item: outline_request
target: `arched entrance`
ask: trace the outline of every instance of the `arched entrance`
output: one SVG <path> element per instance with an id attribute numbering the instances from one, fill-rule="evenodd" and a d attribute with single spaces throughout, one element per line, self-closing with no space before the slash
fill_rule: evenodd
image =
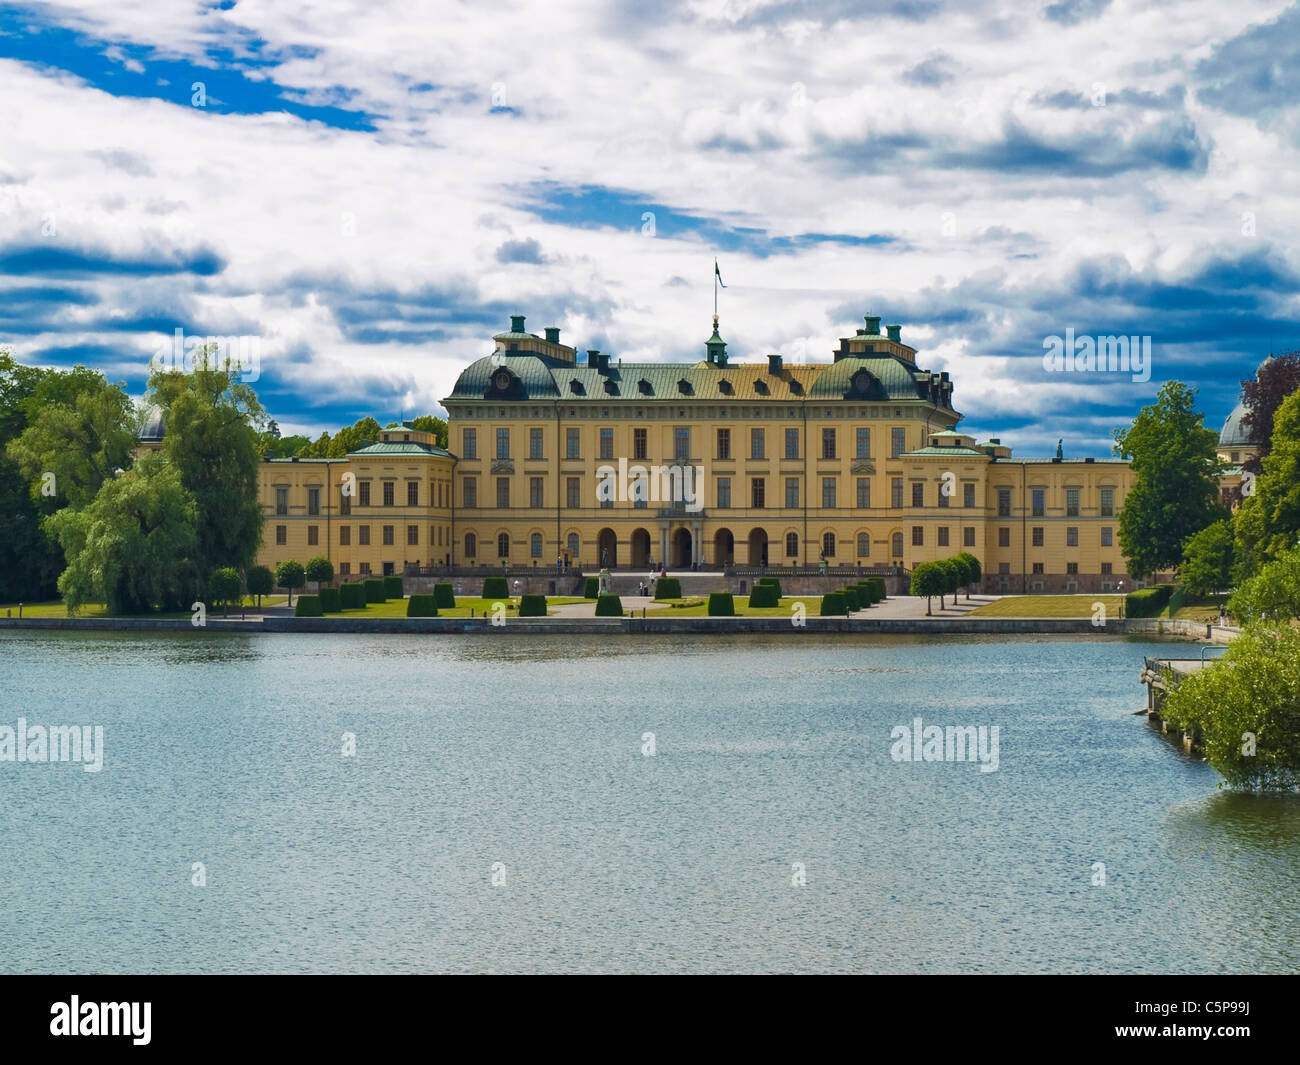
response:
<path id="1" fill-rule="evenodd" d="M 766 565 L 768 561 L 768 540 L 766 532 L 760 528 L 756 528 L 750 531 L 748 541 L 748 564 L 752 566 Z"/>
<path id="2" fill-rule="evenodd" d="M 671 542 L 672 552 L 671 564 L 674 569 L 689 568 L 692 561 L 692 539 L 690 531 L 683 527 L 676 530 L 673 534 Z"/>
<path id="3" fill-rule="evenodd" d="M 650 560 L 651 540 L 649 532 L 644 529 L 637 529 L 632 533 L 631 542 L 631 563 L 634 568 L 643 568 L 648 566 Z"/>
<path id="4" fill-rule="evenodd" d="M 598 532 L 597 543 L 597 562 L 601 568 L 616 568 L 618 564 L 617 551 L 617 537 L 612 529 L 606 528 Z"/>
<path id="5" fill-rule="evenodd" d="M 732 531 L 724 528 L 715 532 L 714 541 L 713 561 L 716 566 L 726 566 L 734 564 L 735 541 Z"/>

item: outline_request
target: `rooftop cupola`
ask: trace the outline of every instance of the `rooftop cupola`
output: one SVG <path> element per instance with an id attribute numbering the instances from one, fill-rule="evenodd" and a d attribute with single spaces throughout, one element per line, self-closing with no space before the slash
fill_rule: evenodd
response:
<path id="1" fill-rule="evenodd" d="M 713 318 L 713 332 L 706 344 L 706 360 L 709 364 L 719 366 L 727 366 L 726 344 L 719 334 L 719 320 L 716 313 Z"/>

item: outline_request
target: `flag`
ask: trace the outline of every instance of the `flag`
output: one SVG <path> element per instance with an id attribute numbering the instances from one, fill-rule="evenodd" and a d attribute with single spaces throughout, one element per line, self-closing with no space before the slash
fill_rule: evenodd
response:
<path id="1" fill-rule="evenodd" d="M 717 282 L 720 286 L 724 288 L 726 287 L 721 278 L 720 272 L 717 261 L 715 258 L 715 275 Z"/>

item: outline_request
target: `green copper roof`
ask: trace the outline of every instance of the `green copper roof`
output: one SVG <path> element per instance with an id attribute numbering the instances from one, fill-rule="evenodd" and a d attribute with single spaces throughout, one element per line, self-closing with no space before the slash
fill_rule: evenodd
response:
<path id="1" fill-rule="evenodd" d="M 920 449 L 903 453 L 900 457 L 906 458 L 922 456 L 964 456 L 987 457 L 984 452 L 961 446 L 928 446 Z"/>
<path id="2" fill-rule="evenodd" d="M 356 455 L 364 456 L 379 455 L 427 455 L 441 457 L 451 457 L 449 452 L 442 448 L 432 445 L 416 442 L 379 442 L 353 452 L 349 452 L 349 457 Z"/>

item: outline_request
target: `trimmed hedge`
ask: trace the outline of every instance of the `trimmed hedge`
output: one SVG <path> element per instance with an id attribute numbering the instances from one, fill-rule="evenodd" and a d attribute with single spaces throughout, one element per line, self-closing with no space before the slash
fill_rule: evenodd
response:
<path id="1" fill-rule="evenodd" d="M 1174 584 L 1164 584 L 1128 593 L 1125 599 L 1125 612 L 1128 617 L 1137 618 L 1154 617 L 1159 615 L 1168 603 L 1174 591 Z"/>
<path id="2" fill-rule="evenodd" d="M 393 575 L 383 577 L 385 588 L 385 594 L 387 599 L 402 599 L 404 596 L 403 580 L 401 576 Z"/>
<path id="3" fill-rule="evenodd" d="M 839 594 L 843 597 L 847 611 L 855 611 L 862 608 L 862 601 L 859 593 L 856 588 L 850 586 L 841 589 Z"/>
<path id="4" fill-rule="evenodd" d="M 838 592 L 832 592 L 822 597 L 821 603 L 820 616 L 844 616 L 847 612 L 844 596 Z"/>
<path id="5" fill-rule="evenodd" d="M 679 578 L 661 577 L 655 584 L 655 592 L 654 597 L 656 601 L 682 598 L 680 582 Z"/>
<path id="6" fill-rule="evenodd" d="M 356 609 L 364 609 L 367 604 L 366 586 L 361 582 L 344 582 L 339 589 L 341 602 L 340 606 L 341 610 Z"/>
<path id="7" fill-rule="evenodd" d="M 435 583 L 433 590 L 436 604 L 439 608 L 455 608 L 455 600 L 452 583 Z"/>
<path id="8" fill-rule="evenodd" d="M 413 593 L 407 600 L 406 617 L 434 617 L 438 616 L 436 597 L 433 593 Z"/>
<path id="9" fill-rule="evenodd" d="M 521 596 L 518 613 L 518 617 L 547 617 L 547 597 L 542 594 L 529 593 Z"/>
<path id="10" fill-rule="evenodd" d="M 323 617 L 323 612 L 319 595 L 313 594 L 305 594 L 298 597 L 295 607 L 295 617 Z"/>
<path id="11" fill-rule="evenodd" d="M 733 595 L 729 592 L 712 592 L 709 596 L 707 608 L 707 614 L 711 617 L 735 617 L 735 611 Z"/>
<path id="12" fill-rule="evenodd" d="M 780 598 L 778 587 L 760 583 L 753 587 L 748 603 L 749 607 L 760 608 L 778 607 Z"/>
<path id="13" fill-rule="evenodd" d="M 321 603 L 321 607 L 324 613 L 338 613 L 341 609 L 341 600 L 340 589 L 336 588 L 322 588 L 319 592 L 319 598 Z"/>
<path id="14" fill-rule="evenodd" d="M 607 594 L 598 597 L 596 602 L 595 617 L 623 617 L 623 612 L 619 595 Z"/>
<path id="15" fill-rule="evenodd" d="M 588 599 L 597 599 L 599 592 L 599 577 L 584 577 L 583 598 Z"/>
<path id="16" fill-rule="evenodd" d="M 876 590 L 877 602 L 885 600 L 887 597 L 885 579 L 881 577 L 870 577 L 866 579 L 867 583 L 873 585 Z"/>
<path id="17" fill-rule="evenodd" d="M 366 600 L 367 604 L 386 602 L 385 581 L 381 578 L 370 578 L 362 582 L 365 589 Z"/>
<path id="18" fill-rule="evenodd" d="M 781 585 L 779 579 L 774 577 L 762 577 L 757 581 L 757 585 L 764 585 L 776 587 L 776 596 L 778 600 L 782 597 Z"/>
<path id="19" fill-rule="evenodd" d="M 484 599 L 504 599 L 509 598 L 509 589 L 507 577 L 501 576 L 499 577 L 489 577 L 484 580 L 481 594 Z"/>

